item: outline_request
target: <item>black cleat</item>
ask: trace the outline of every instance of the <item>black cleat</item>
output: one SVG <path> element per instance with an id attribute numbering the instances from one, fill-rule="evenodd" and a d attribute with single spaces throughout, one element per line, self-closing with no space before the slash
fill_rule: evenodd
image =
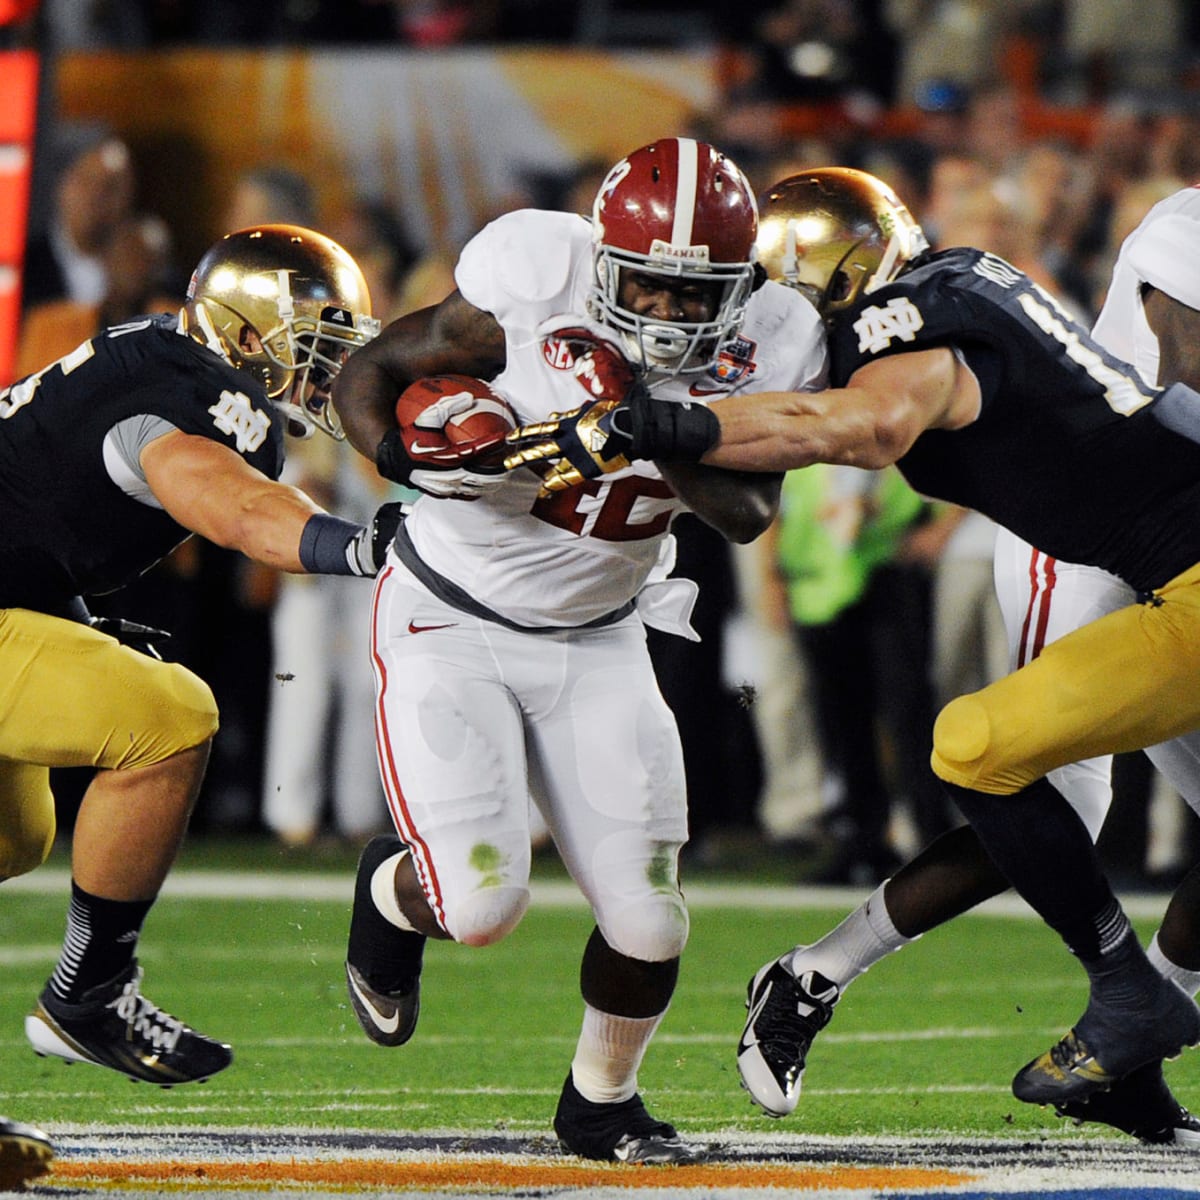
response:
<path id="1" fill-rule="evenodd" d="M 1113 1009 L 1092 1000 L 1075 1027 L 1048 1051 L 1024 1066 L 1013 1079 L 1012 1090 L 1017 1099 L 1030 1103 L 1062 1105 L 1109 1089 L 1120 1080 L 1145 1064 L 1179 1056 L 1184 1047 L 1200 1043 L 1200 1009 L 1177 985 L 1163 979 L 1153 997 L 1136 1018 L 1129 1011 Z"/>
<path id="2" fill-rule="evenodd" d="M 70 1004 L 56 998 L 47 986 L 40 995 L 37 1008 L 25 1020 L 25 1032 L 32 1049 L 41 1056 L 55 1055 L 69 1062 L 86 1062 L 112 1069 L 133 1079 L 168 1086 L 192 1082 L 203 1082 L 232 1063 L 231 1047 L 200 1034 L 156 1006 L 140 993 L 142 970 L 135 961 L 111 981 L 88 990 L 79 1004 Z"/>
<path id="3" fill-rule="evenodd" d="M 48 1135 L 38 1128 L 0 1117 L 0 1192 L 23 1190 L 27 1183 L 48 1173 L 53 1156 L 53 1149 Z"/>
<path id="4" fill-rule="evenodd" d="M 672 1125 L 656 1120 L 649 1115 L 640 1096 L 636 1094 L 626 1101 L 611 1103 L 594 1103 L 584 1098 L 575 1087 L 572 1076 L 568 1074 L 562 1090 L 554 1121 L 554 1128 L 563 1150 L 584 1158 L 646 1165 L 677 1164 L 701 1161 L 705 1151 L 685 1145 Z"/>
<path id="5" fill-rule="evenodd" d="M 749 1012 L 738 1047 L 737 1062 L 741 1083 L 754 1102 L 773 1118 L 791 1114 L 798 1102 L 807 1054 L 815 1037 L 828 1023 L 840 994 L 838 986 L 816 971 L 804 971 L 797 980 L 779 959 L 763 966 L 748 984 L 746 1006 Z"/>
<path id="6" fill-rule="evenodd" d="M 363 850 L 358 864 L 345 970 L 351 1007 L 363 1031 L 372 1041 L 385 1046 L 400 1046 L 409 1040 L 415 1031 L 420 1009 L 420 981 L 425 935 L 397 928 L 380 914 L 371 895 L 372 878 L 381 864 L 404 848 L 404 842 L 392 835 L 381 835 L 372 839 Z"/>
<path id="7" fill-rule="evenodd" d="M 1109 1091 L 1096 1093 L 1081 1101 L 1071 1101 L 1055 1106 L 1058 1116 L 1074 1120 L 1077 1124 L 1096 1123 L 1111 1126 L 1147 1144 L 1176 1146 L 1200 1152 L 1200 1121 L 1178 1102 L 1165 1081 L 1161 1062 L 1152 1062 L 1139 1068 L 1117 1081 Z"/>
<path id="8" fill-rule="evenodd" d="M 351 963 L 347 962 L 345 966 L 351 1006 L 360 1025 L 370 1039 L 380 1045 L 399 1046 L 408 1041 L 415 1031 L 420 1008 L 420 980 L 416 978 L 408 990 L 389 993 L 376 991 Z"/>

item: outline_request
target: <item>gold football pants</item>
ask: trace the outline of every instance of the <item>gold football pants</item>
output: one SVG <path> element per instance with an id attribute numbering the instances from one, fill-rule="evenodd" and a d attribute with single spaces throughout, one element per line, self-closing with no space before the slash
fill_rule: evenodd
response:
<path id="1" fill-rule="evenodd" d="M 185 667 L 152 659 L 85 625 L 22 609 L 0 609 L 0 880 L 27 872 L 46 860 L 55 834 L 54 802 L 49 783 L 49 767 L 92 767 L 118 770 L 154 764 L 207 740 L 217 729 L 217 709 L 209 687 Z"/>
<path id="2" fill-rule="evenodd" d="M 1144 748 L 1200 727 L 1200 563 L 1169 582 L 1148 602 L 1129 605 L 1087 624 L 1045 647 L 1035 660 L 979 691 L 956 698 L 944 707 L 935 722 L 932 766 L 938 777 L 967 788 L 996 795 L 1013 794 L 1055 768 L 1089 757 Z"/>

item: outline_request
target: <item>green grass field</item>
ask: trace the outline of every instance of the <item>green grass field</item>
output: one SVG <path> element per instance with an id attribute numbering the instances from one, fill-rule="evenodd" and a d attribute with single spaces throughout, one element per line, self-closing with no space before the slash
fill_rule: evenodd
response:
<path id="1" fill-rule="evenodd" d="M 354 859 L 315 862 L 287 860 L 259 844 L 257 859 L 299 886 L 316 881 L 331 898 L 239 898 L 259 877 L 247 869 L 256 851 L 192 855 L 172 882 L 231 882 L 212 869 L 233 860 L 246 875 L 232 877 L 232 897 L 164 896 L 152 912 L 141 940 L 146 992 L 159 1005 L 235 1047 L 234 1065 L 205 1085 L 163 1091 L 95 1068 L 35 1057 L 25 1043 L 21 1023 L 57 956 L 66 901 L 65 885 L 41 893 L 5 887 L 0 908 L 0 1110 L 48 1124 L 238 1126 L 254 1125 L 397 1130 L 495 1129 L 548 1134 L 557 1094 L 572 1055 L 580 1014 L 577 959 L 592 925 L 582 904 L 535 903 L 521 927 L 505 943 L 480 951 L 437 942 L 427 947 L 421 1022 L 413 1042 L 399 1050 L 376 1047 L 361 1034 L 347 1004 L 342 969 Z M 754 1109 L 738 1084 L 733 1051 L 742 1022 L 745 980 L 767 958 L 832 926 L 842 909 L 772 907 L 734 902 L 717 906 L 705 880 L 693 883 L 692 934 L 674 1003 L 643 1066 L 640 1083 L 652 1111 L 690 1133 L 783 1132 L 847 1135 L 1033 1136 L 1065 1130 L 1050 1112 L 1016 1103 L 1007 1089 L 1013 1072 L 1062 1033 L 1083 1006 L 1083 975 L 1040 922 L 1022 917 L 974 916 L 962 919 L 880 964 L 848 991 L 811 1057 L 802 1107 L 784 1122 L 771 1121 Z M 1184 1102 L 1200 1100 L 1200 1054 L 1168 1066 L 1168 1075 Z M 1147 936 L 1155 923 L 1142 919 L 1138 931 Z"/>

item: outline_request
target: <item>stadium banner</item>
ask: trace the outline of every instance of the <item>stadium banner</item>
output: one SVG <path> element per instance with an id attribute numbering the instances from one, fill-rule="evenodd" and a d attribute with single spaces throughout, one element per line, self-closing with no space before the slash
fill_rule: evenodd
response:
<path id="1" fill-rule="evenodd" d="M 690 133 L 693 116 L 707 112 L 717 95 L 714 57 L 702 51 L 600 51 L 525 47 L 444 51 L 337 49 L 242 52 L 202 49 L 64 54 L 56 70 L 58 118 L 65 121 L 105 122 L 126 139 L 135 155 L 143 203 L 170 222 L 184 261 L 193 261 L 216 236 L 221 209 L 239 172 L 271 164 L 297 169 L 313 183 L 324 214 L 356 197 L 385 202 L 400 215 L 416 248 L 451 253 L 494 214 L 538 200 L 532 181 L 568 175 L 576 164 L 615 160 L 633 148 L 665 135 Z"/>

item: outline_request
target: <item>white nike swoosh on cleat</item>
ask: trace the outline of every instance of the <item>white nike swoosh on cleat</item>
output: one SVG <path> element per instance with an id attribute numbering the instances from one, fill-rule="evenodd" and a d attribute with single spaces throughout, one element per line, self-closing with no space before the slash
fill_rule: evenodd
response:
<path id="1" fill-rule="evenodd" d="M 754 1023 L 768 1000 L 773 985 L 768 983 L 760 998 L 750 1011 L 739 1046 L 739 1054 L 757 1045 L 759 1041 L 753 1027 Z"/>
<path id="2" fill-rule="evenodd" d="M 395 1033 L 399 1026 L 400 1020 L 399 1007 L 391 1017 L 386 1017 L 380 1013 L 369 997 L 365 994 L 352 973 L 347 972 L 350 985 L 356 995 L 369 1015 L 372 1021 L 381 1032 L 389 1034 Z"/>

